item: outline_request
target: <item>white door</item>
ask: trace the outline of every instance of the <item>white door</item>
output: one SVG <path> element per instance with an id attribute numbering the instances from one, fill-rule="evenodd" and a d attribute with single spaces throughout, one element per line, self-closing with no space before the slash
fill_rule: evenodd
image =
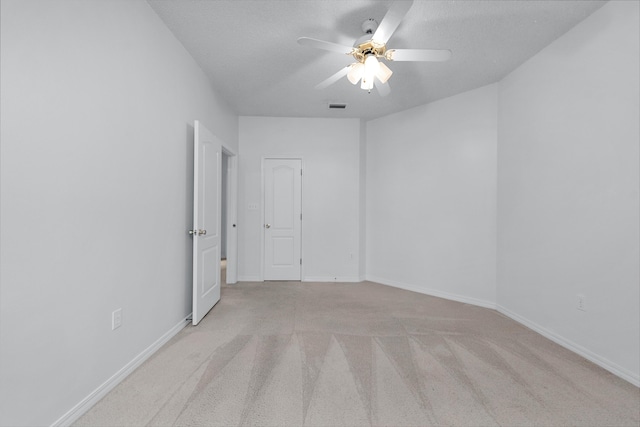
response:
<path id="1" fill-rule="evenodd" d="M 196 120 L 194 126 L 194 221 L 192 233 L 193 241 L 193 325 L 197 325 L 202 319 L 220 299 L 220 240 L 221 196 L 221 143 L 205 128 Z"/>
<path id="2" fill-rule="evenodd" d="M 264 280 L 301 280 L 301 233 L 302 211 L 301 207 L 302 187 L 302 159 L 264 159 L 264 166 L 264 240 Z"/>

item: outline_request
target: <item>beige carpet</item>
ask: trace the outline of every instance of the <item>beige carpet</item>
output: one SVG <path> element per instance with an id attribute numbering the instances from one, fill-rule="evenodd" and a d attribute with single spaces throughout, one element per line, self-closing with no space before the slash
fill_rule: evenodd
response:
<path id="1" fill-rule="evenodd" d="M 78 426 L 188 425 L 192 426 L 237 425 L 382 426 L 427 425 L 510 426 L 638 426 L 640 422 L 640 393 L 639 389 L 494 311 L 366 282 L 355 284 L 265 282 L 223 286 L 222 299 L 197 327 L 187 327 L 79 420 Z"/>

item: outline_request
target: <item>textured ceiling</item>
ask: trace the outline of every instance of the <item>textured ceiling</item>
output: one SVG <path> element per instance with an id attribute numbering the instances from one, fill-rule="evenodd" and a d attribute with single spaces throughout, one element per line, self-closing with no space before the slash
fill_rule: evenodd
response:
<path id="1" fill-rule="evenodd" d="M 380 97 L 375 89 L 370 93 L 350 84 L 345 77 L 325 90 L 314 90 L 315 85 L 354 61 L 347 55 L 302 47 L 296 41 L 298 37 L 306 36 L 350 46 L 362 35 L 361 23 L 369 17 L 381 21 L 392 1 L 359 0 L 147 0 L 150 5 L 206 72 L 217 92 L 241 115 L 301 117 L 350 117 L 371 119 L 437 100 L 498 81 L 510 72 L 604 4 L 604 1 L 551 0 L 537 1 L 426 1 L 416 0 L 406 16 L 387 44 L 387 48 L 450 49 L 453 54 L 449 62 L 387 62 L 394 73 L 389 81 L 392 91 L 388 97 Z M 346 110 L 328 110 L 329 102 L 346 103 Z"/>

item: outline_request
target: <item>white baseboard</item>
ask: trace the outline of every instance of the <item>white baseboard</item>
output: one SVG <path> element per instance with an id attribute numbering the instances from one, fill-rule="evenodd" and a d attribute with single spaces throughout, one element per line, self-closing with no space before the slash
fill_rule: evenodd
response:
<path id="1" fill-rule="evenodd" d="M 61 417 L 51 425 L 52 427 L 65 426 L 69 426 L 78 419 L 137 368 L 187 325 L 191 318 L 192 314 L 190 314 L 173 327 L 147 348 L 139 354 L 116 373 Z"/>
<path id="2" fill-rule="evenodd" d="M 356 276 L 306 276 L 300 281 L 307 282 L 359 282 L 364 281 L 364 279 Z M 258 282 L 263 281 L 257 276 L 239 276 L 238 279 L 239 282 Z"/>
<path id="3" fill-rule="evenodd" d="M 350 283 L 363 281 L 359 277 L 355 276 L 305 276 L 301 281 L 308 282 L 350 282 Z"/>
<path id="4" fill-rule="evenodd" d="M 367 275 L 366 280 L 377 283 L 398 288 L 415 292 L 427 295 L 446 299 L 492 309 L 496 309 L 496 303 L 494 302 L 475 298 L 441 291 L 417 286 L 396 281 L 386 279 L 373 276 Z"/>
<path id="5" fill-rule="evenodd" d="M 526 318 L 514 313 L 502 306 L 497 305 L 496 310 L 501 313 L 520 323 L 565 348 L 581 356 L 590 361 L 636 386 L 640 388 L 640 375 L 636 374 L 581 346 Z"/>

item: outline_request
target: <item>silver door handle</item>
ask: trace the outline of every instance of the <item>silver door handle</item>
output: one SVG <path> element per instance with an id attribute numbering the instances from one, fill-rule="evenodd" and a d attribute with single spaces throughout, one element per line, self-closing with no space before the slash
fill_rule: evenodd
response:
<path id="1" fill-rule="evenodd" d="M 205 235 L 207 234 L 207 230 L 206 229 L 204 230 L 200 229 L 199 231 L 198 229 L 198 235 Z"/>
<path id="2" fill-rule="evenodd" d="M 265 228 L 267 228 L 267 229 L 271 227 L 271 225 L 269 224 L 265 224 Z"/>
<path id="3" fill-rule="evenodd" d="M 188 234 L 194 236 L 192 235 L 197 235 L 197 230 L 188 230 Z"/>

